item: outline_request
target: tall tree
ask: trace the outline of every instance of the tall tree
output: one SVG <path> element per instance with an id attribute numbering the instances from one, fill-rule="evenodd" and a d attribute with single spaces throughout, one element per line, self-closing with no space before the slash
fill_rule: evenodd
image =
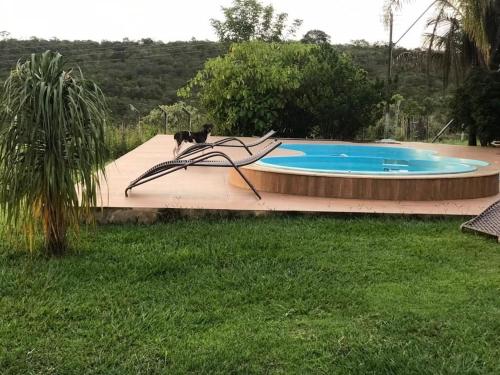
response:
<path id="1" fill-rule="evenodd" d="M 462 86 L 458 88 L 451 103 L 451 108 L 456 121 L 468 128 L 469 138 L 469 145 L 476 145 L 476 136 L 484 147 L 491 142 L 500 138 L 500 72 L 492 72 L 477 68 L 472 70 Z"/>
<path id="2" fill-rule="evenodd" d="M 424 49 L 420 49 L 409 51 L 405 51 L 397 56 L 397 61 L 399 65 L 403 67 L 419 68 L 424 69 L 427 77 L 428 89 L 432 90 L 432 73 L 436 71 L 441 71 L 443 88 L 444 92 L 448 87 L 452 79 L 457 87 L 463 81 L 468 71 L 474 66 L 478 66 L 478 57 L 477 50 L 469 38 L 464 32 L 459 20 L 455 15 L 447 13 L 443 6 L 427 22 L 427 27 L 430 31 L 424 34 Z"/>
<path id="3" fill-rule="evenodd" d="M 368 79 L 366 72 L 354 64 L 348 55 L 336 51 L 330 44 L 308 45 L 301 43 L 279 43 L 248 42 L 234 45 L 229 53 L 223 57 L 208 60 L 204 69 L 197 74 L 180 93 L 183 97 L 190 97 L 195 93 L 210 119 L 216 123 L 218 129 L 230 134 L 241 135 L 260 134 L 272 128 L 280 132 L 282 136 L 304 137 L 312 135 L 340 139 L 353 139 L 362 128 L 374 123 L 378 114 L 378 104 L 382 99 L 379 94 L 381 87 Z"/>
<path id="4" fill-rule="evenodd" d="M 429 49 L 432 49 L 434 40 L 440 40 L 432 35 L 440 35 L 447 34 L 452 38 L 454 33 L 461 31 L 465 37 L 464 46 L 471 49 L 468 53 L 469 57 L 473 58 L 470 62 L 470 66 L 479 65 L 487 69 L 496 70 L 499 68 L 500 60 L 500 0 L 436 0 L 434 4 L 437 16 L 430 24 L 433 28 L 429 45 Z M 401 8 L 403 4 L 412 0 L 387 0 L 385 4 L 385 13 L 387 14 L 395 9 Z M 451 38 L 447 40 L 451 43 Z"/>
<path id="5" fill-rule="evenodd" d="M 297 30 L 302 25 L 302 20 L 296 19 L 289 25 L 287 25 L 288 17 L 288 13 L 281 13 L 275 14 L 274 6 L 270 5 L 265 6 L 257 0 L 233 0 L 233 5 L 229 7 L 222 7 L 225 20 L 222 21 L 214 19 L 210 20 L 212 26 L 215 30 L 221 42 L 240 42 L 254 40 L 259 40 L 269 42 L 277 42 L 285 40 L 286 38 L 294 36 Z"/>
<path id="6" fill-rule="evenodd" d="M 478 73 L 469 74 L 465 82 L 466 89 L 460 88 L 455 94 L 453 109 L 454 116 L 459 119 L 467 126 L 469 135 L 469 145 L 476 145 L 476 139 L 479 134 L 482 144 L 489 143 L 488 137 L 484 134 L 496 134 L 492 131 L 482 131 L 496 125 L 495 123 L 488 124 L 487 121 L 494 121 L 495 117 L 482 115 L 481 120 L 469 114 L 464 114 L 464 108 L 467 108 L 466 112 L 470 112 L 485 108 L 478 100 L 474 101 L 468 99 L 471 97 L 487 99 L 498 106 L 497 97 L 488 97 L 480 96 L 486 91 L 486 86 L 482 85 L 494 76 L 488 76 L 488 71 L 497 71 L 500 67 L 500 0 L 437 0 L 433 3 L 437 10 L 435 18 L 430 21 L 428 26 L 432 27 L 432 32 L 427 35 L 428 49 L 427 70 L 429 71 L 431 56 L 435 49 L 442 52 L 440 61 L 443 68 L 443 80 L 446 87 L 450 73 L 453 69 L 457 77 L 478 66 L 483 71 L 483 76 Z M 386 13 L 395 8 L 400 8 L 404 2 L 408 2 L 411 0 L 386 0 Z M 481 81 L 481 86 L 470 83 L 478 77 L 488 77 Z M 498 95 L 498 90 L 490 89 L 487 95 Z"/>
<path id="7" fill-rule="evenodd" d="M 317 44 L 330 43 L 331 38 L 328 34 L 321 30 L 310 30 L 305 34 L 301 40 L 302 43 L 311 44 Z"/>
<path id="8" fill-rule="evenodd" d="M 100 171 L 104 170 L 107 154 L 104 138 L 104 126 L 106 110 L 103 94 L 96 84 L 84 79 L 81 72 L 75 73 L 71 70 L 67 70 L 60 54 L 48 51 L 42 54 L 34 55 L 24 63 L 18 63 L 6 81 L 0 101 L 0 210 L 5 216 L 10 229 L 21 228 L 32 245 L 33 235 L 40 224 L 43 229 L 46 253 L 53 255 L 63 255 L 67 248 L 67 228 L 78 227 L 82 217 L 89 217 L 92 207 L 96 205 Z"/>

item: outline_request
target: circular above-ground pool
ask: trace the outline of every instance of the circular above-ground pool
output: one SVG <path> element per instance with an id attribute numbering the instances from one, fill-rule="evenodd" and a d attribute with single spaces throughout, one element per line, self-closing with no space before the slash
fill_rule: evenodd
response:
<path id="1" fill-rule="evenodd" d="M 402 147 L 347 144 L 309 144 L 285 144 L 280 147 L 281 155 L 266 157 L 254 165 L 243 169 L 246 176 L 258 190 L 276 193 L 323 197 L 358 199 L 407 200 L 415 201 L 426 200 L 446 200 L 480 198 L 499 194 L 499 172 L 486 162 L 439 155 L 434 151 Z M 240 177 L 233 171 L 230 174 L 230 183 L 241 188 L 245 186 Z"/>
<path id="2" fill-rule="evenodd" d="M 479 167 L 488 166 L 487 162 L 447 157 L 441 157 L 432 151 L 409 148 L 351 145 L 333 145 L 287 144 L 280 147 L 284 149 L 302 152 L 302 155 L 292 156 L 283 156 L 267 157 L 257 163 L 263 166 L 293 170 L 326 173 L 384 175 L 392 174 L 405 175 L 417 175 L 463 173 L 475 171 Z"/>

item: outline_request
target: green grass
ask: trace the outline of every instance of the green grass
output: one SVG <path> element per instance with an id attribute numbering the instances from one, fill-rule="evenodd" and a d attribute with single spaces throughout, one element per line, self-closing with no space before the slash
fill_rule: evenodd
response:
<path id="1" fill-rule="evenodd" d="M 462 140 L 463 139 L 457 138 L 451 138 L 453 137 L 448 138 L 444 137 L 446 138 L 440 139 L 435 143 L 452 145 L 463 146 L 468 146 L 468 139 L 466 138 Z"/>
<path id="2" fill-rule="evenodd" d="M 500 247 L 490 239 L 459 233 L 457 220 L 429 221 L 394 219 L 279 218 L 185 220 L 146 227 L 108 226 L 83 234 L 78 253 L 62 259 L 47 259 L 24 255 L 0 244 L 0 374 L 151 374 L 192 373 L 439 374 L 500 374 Z"/>

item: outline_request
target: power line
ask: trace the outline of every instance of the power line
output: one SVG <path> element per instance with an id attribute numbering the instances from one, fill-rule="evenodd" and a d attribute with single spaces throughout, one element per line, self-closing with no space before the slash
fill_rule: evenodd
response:
<path id="1" fill-rule="evenodd" d="M 394 46 L 396 46 L 420 20 L 438 1 L 439 0 L 436 0 L 432 2 L 425 10 L 411 25 L 402 35 L 394 44 Z"/>

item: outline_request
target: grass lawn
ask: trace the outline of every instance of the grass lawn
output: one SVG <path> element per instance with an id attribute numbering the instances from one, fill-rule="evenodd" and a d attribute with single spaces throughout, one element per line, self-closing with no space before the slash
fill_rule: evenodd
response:
<path id="1" fill-rule="evenodd" d="M 146 227 L 134 226 L 103 226 L 82 236 L 79 253 L 53 260 L 23 255 L 0 244 L 0 374 L 107 374 L 206 373 L 431 374 L 500 374 L 500 247 L 492 240 L 459 233 L 459 220 L 431 221 L 395 219 L 340 219 L 309 217 L 276 217 L 228 220 L 216 219 L 185 220 Z"/>

